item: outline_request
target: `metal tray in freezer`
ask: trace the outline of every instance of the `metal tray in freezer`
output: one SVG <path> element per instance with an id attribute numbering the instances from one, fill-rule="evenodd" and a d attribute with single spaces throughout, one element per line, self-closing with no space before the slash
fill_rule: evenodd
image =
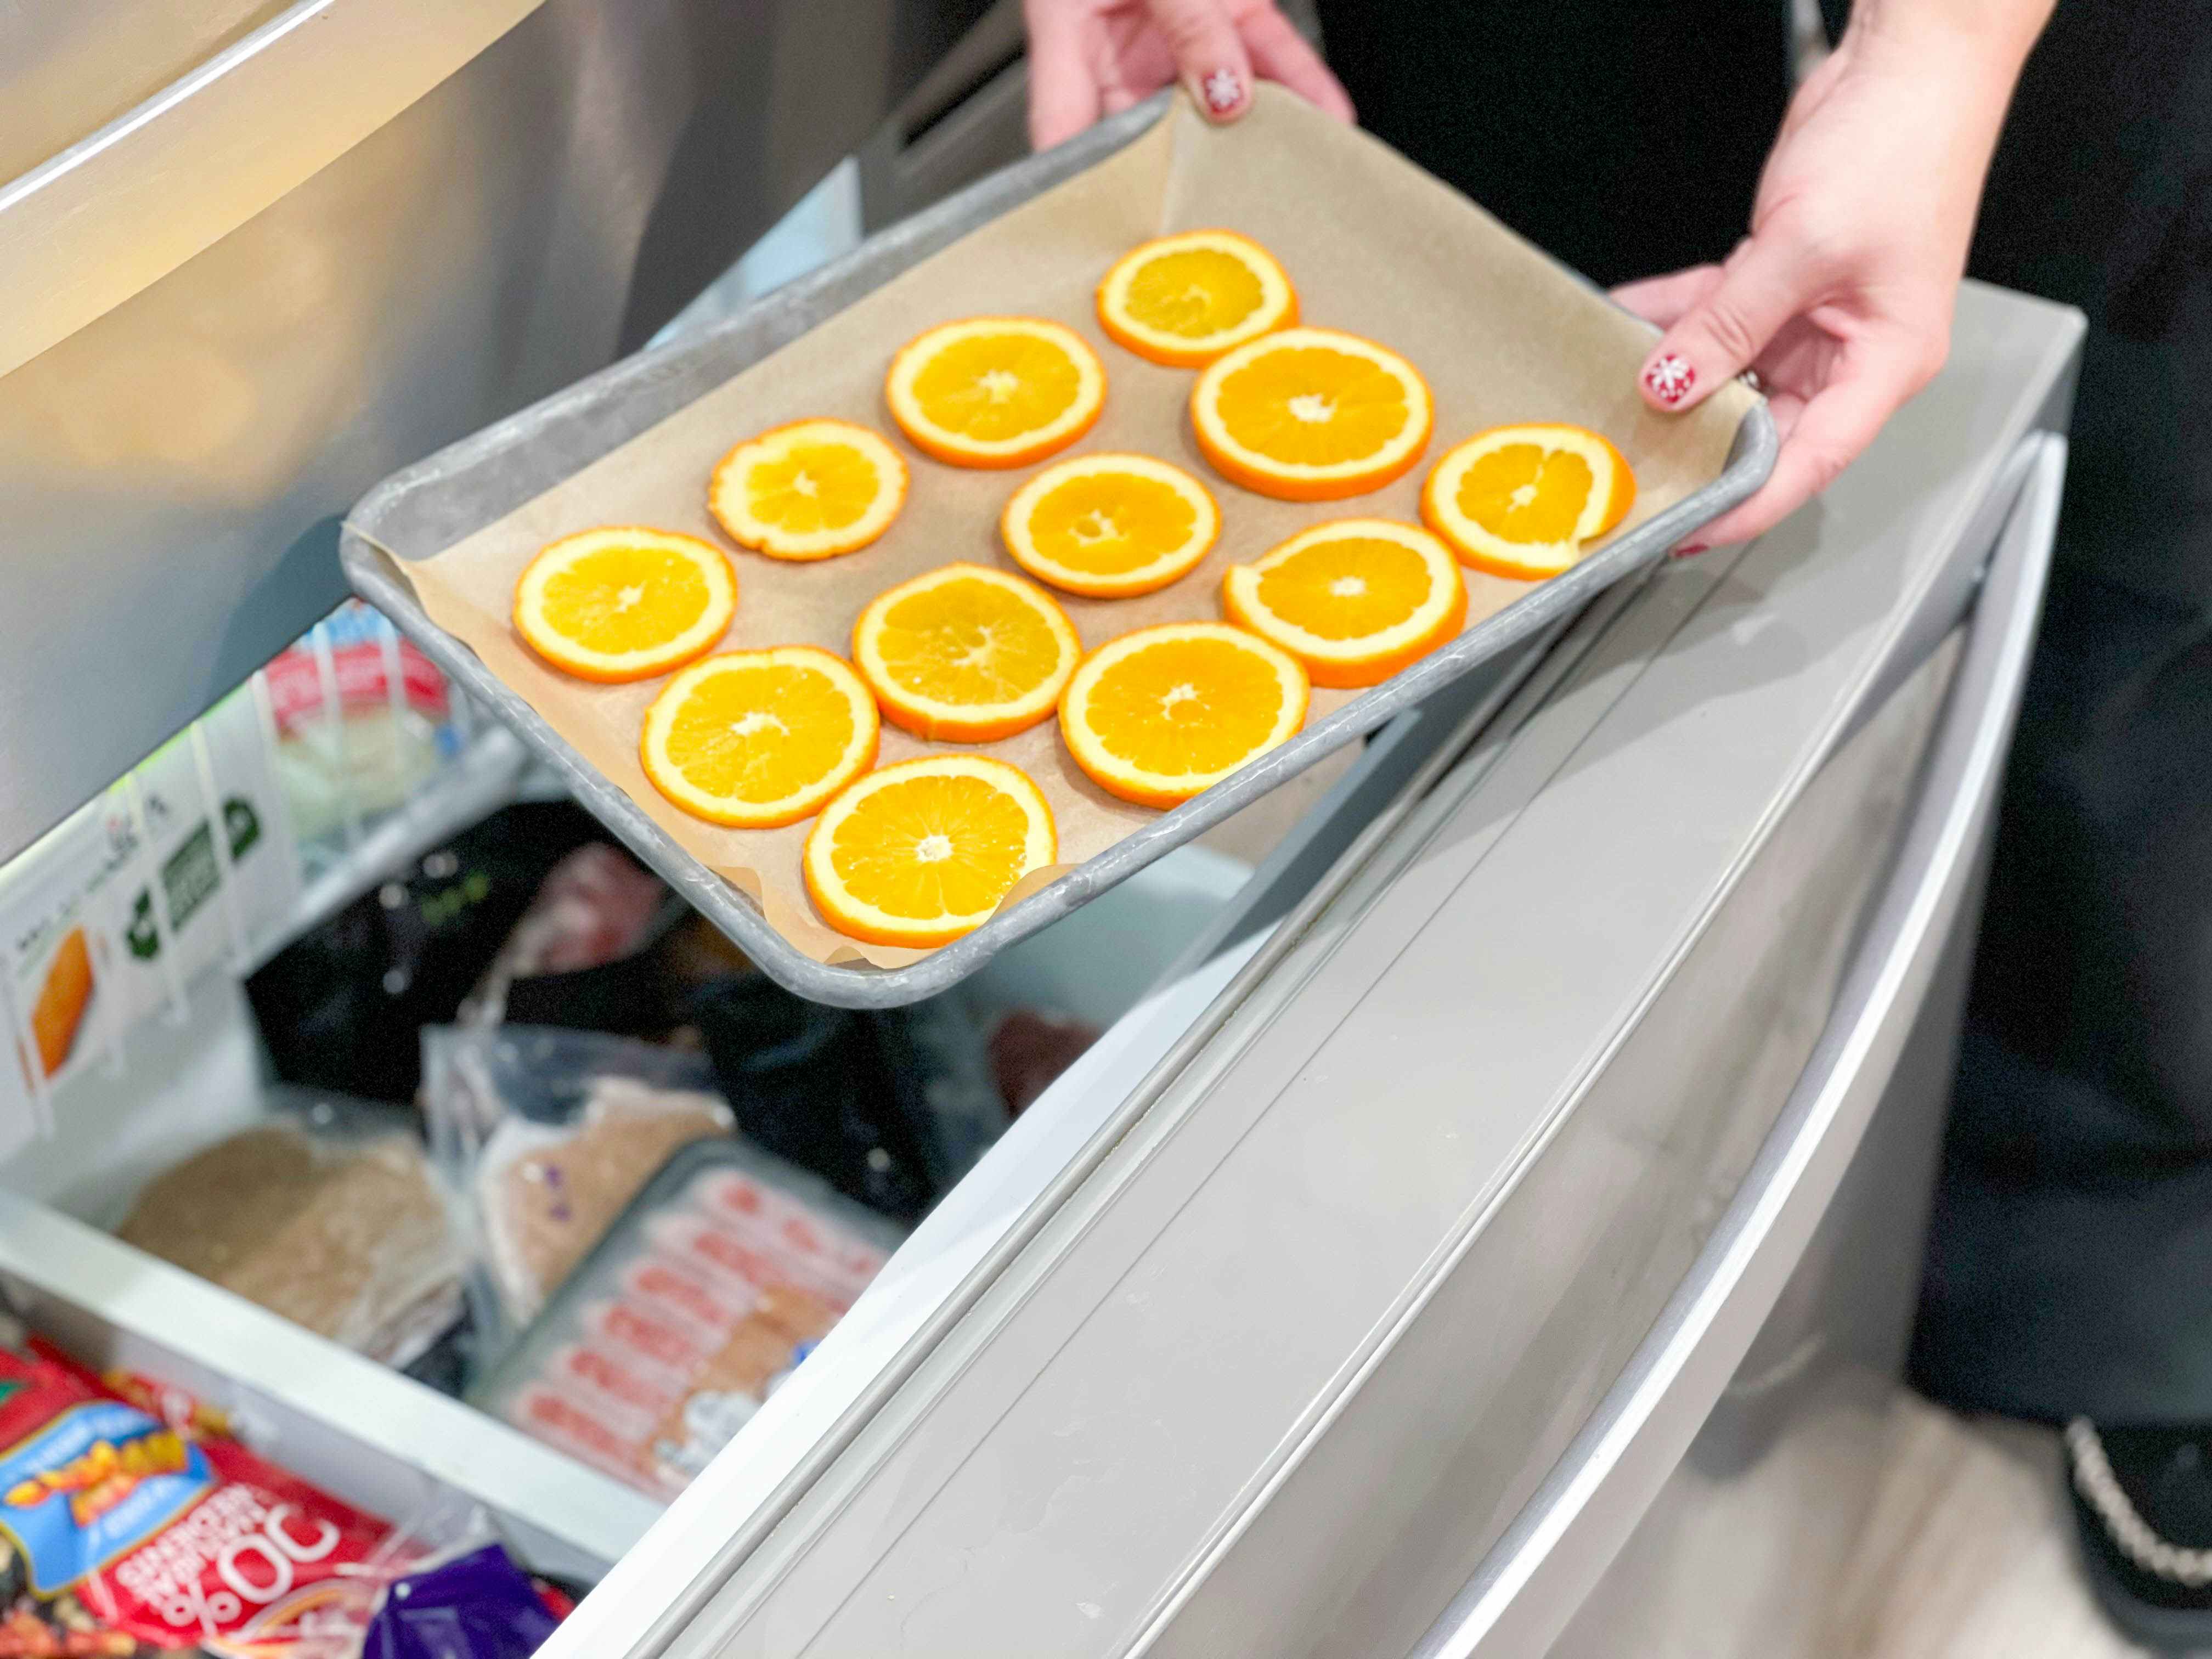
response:
<path id="1" fill-rule="evenodd" d="M 1778 437 L 1765 406 L 1757 405 L 1740 426 L 1724 471 L 1715 481 L 1182 806 L 1165 812 L 957 941 L 903 969 L 816 963 L 782 939 L 747 896 L 682 850 L 628 795 L 598 772 L 471 651 L 430 621 L 401 571 L 405 562 L 430 557 L 512 511 L 971 231 L 1123 148 L 1170 107 L 1165 94 L 1102 123 L 1068 143 L 1010 167 L 869 240 L 850 255 L 784 289 L 708 332 L 627 359 L 386 480 L 358 502 L 343 527 L 341 559 L 352 587 L 382 611 L 447 673 L 545 757 L 585 805 L 783 986 L 815 1001 L 854 1007 L 903 1005 L 950 988 L 1006 947 L 1057 920 L 1331 753 L 1408 712 L 1431 692 L 1533 636 L 1607 587 L 1662 559 L 1667 550 L 1755 490 L 1772 468 Z"/>

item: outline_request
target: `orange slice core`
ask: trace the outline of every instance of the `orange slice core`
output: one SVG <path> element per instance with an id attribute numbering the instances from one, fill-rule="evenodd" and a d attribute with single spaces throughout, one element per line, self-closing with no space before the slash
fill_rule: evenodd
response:
<path id="1" fill-rule="evenodd" d="M 1455 495 L 1460 512 L 1504 541 L 1526 544 L 1559 543 L 1574 537 L 1596 481 L 1584 457 L 1568 450 L 1547 450 L 1533 443 L 1511 443 L 1482 456 L 1469 467 Z"/>

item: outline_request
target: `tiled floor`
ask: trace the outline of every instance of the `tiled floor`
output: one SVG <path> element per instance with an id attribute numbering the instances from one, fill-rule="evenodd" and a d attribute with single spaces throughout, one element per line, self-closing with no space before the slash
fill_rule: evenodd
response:
<path id="1" fill-rule="evenodd" d="M 1874 1516 L 1862 1539 L 1844 1602 L 1844 1627 L 1837 1651 L 1863 1659 L 2135 1659 L 2145 1651 L 2124 1641 L 2103 1621 L 2081 1578 L 2059 1478 L 2061 1451 L 2056 1433 L 2007 1423 L 1966 1422 L 1908 1396 L 1897 1407 L 1887 1464 Z"/>

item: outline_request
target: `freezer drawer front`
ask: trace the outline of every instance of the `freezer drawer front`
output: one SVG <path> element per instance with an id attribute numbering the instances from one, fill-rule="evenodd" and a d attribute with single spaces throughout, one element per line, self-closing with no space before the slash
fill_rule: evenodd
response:
<path id="1" fill-rule="evenodd" d="M 2017 295 L 1966 294 L 1953 367 L 1823 505 L 1742 554 L 1676 568 L 1583 619 L 1436 789 L 1356 862 L 1340 896 L 1279 933 L 1262 972 L 1231 988 L 1219 1030 L 1197 1049 L 763 1537 L 744 1545 L 677 1632 L 629 1650 L 681 1656 L 1193 1653 L 1358 1654 L 1409 1650 L 1482 1559 L 1606 1394 L 1721 1216 L 1820 1037 L 1911 787 L 1916 742 L 1932 711 L 1911 674 L 1950 625 L 2009 508 L 2018 445 L 2063 398 L 2079 320 Z M 1778 846 L 1813 876 L 1793 887 L 1759 868 Z M 1711 1022 L 1656 1018 L 1665 1006 L 1712 1012 Z M 1717 1104 L 1712 1066 L 1744 1085 Z"/>
<path id="2" fill-rule="evenodd" d="M 1623 1376 L 1447 1614 L 1413 1651 L 1421 1659 L 1544 1654 L 1656 1496 L 1739 1365 L 1804 1251 L 1888 1085 L 1979 870 L 2040 611 L 2063 481 L 2065 442 L 2048 434 L 2032 441 L 2029 480 L 1993 560 L 1945 723 L 1929 757 L 1927 780 L 1891 878 L 1817 1049 L 1720 1224 Z"/>
<path id="3" fill-rule="evenodd" d="M 76 130 L 70 110 L 26 125 L 25 100 L 135 86 L 143 100 L 0 186 L 0 653 L 10 673 L 0 726 L 0 860 L 63 818 L 301 634 L 342 598 L 336 517 L 377 478 L 640 345 L 882 119 L 975 0 L 298 0 L 293 4 L 170 4 L 166 28 L 137 29 L 144 3 L 52 6 L 0 12 L 0 145 L 29 156 Z"/>

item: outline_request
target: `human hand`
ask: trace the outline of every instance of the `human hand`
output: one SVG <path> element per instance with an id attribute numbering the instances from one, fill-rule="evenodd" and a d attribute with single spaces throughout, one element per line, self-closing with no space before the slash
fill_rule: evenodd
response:
<path id="1" fill-rule="evenodd" d="M 1040 149 L 1055 144 L 1180 79 L 1200 109 L 1217 123 L 1234 120 L 1249 108 L 1255 75 L 1280 82 L 1324 111 L 1346 122 L 1353 119 L 1352 106 L 1340 82 L 1270 0 L 1023 0 L 1030 41 L 1029 118 L 1032 143 Z"/>
<path id="2" fill-rule="evenodd" d="M 1613 291 L 1620 302 L 1666 330 L 1639 374 L 1640 390 L 1653 408 L 1684 410 L 1747 368 L 1762 381 L 1783 442 L 1771 479 L 1753 496 L 1703 530 L 1686 552 L 1758 536 L 1825 489 L 1942 365 L 1980 191 L 2011 87 L 2042 15 L 2038 8 L 2018 41 L 1951 27 L 1854 27 L 1794 99 L 1760 180 L 1750 234 L 1725 262 L 1627 284 Z"/>

